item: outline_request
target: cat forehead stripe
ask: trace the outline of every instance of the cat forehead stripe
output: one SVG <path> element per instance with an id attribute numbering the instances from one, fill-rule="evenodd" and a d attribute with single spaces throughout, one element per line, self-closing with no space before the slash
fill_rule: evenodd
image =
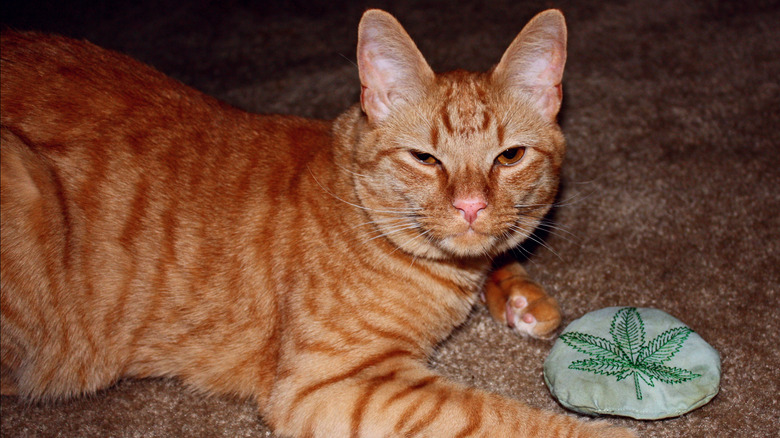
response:
<path id="1" fill-rule="evenodd" d="M 448 135 L 468 136 L 487 131 L 495 117 L 495 110 L 488 102 L 485 91 L 481 83 L 485 76 L 481 74 L 458 71 L 442 74 L 440 81 L 445 88 L 441 104 L 438 113 L 441 123 Z"/>

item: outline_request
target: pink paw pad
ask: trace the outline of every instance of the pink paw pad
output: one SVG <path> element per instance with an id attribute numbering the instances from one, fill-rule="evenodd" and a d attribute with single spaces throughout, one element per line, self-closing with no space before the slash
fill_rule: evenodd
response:
<path id="1" fill-rule="evenodd" d="M 525 308 L 528 304 L 528 302 L 526 298 L 521 296 L 518 296 L 511 299 L 511 303 L 512 307 L 516 309 L 520 309 Z"/>
<path id="2" fill-rule="evenodd" d="M 526 298 L 521 296 L 516 296 L 507 301 L 506 308 L 506 318 L 507 324 L 511 327 L 516 327 L 516 325 L 522 323 L 531 324 L 537 320 L 529 313 L 521 314 L 521 311 L 528 306 L 528 302 Z"/>

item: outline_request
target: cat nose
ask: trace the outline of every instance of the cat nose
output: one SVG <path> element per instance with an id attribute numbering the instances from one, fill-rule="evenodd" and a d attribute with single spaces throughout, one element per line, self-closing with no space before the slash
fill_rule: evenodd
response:
<path id="1" fill-rule="evenodd" d="M 453 206 L 459 211 L 467 222 L 471 225 L 476 220 L 480 211 L 484 210 L 487 206 L 486 202 L 479 198 L 467 198 L 465 199 L 457 199 L 453 202 Z"/>

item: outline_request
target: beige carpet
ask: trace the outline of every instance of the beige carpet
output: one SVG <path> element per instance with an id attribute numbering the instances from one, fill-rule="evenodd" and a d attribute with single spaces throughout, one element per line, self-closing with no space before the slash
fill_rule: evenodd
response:
<path id="1" fill-rule="evenodd" d="M 551 5 L 562 9 L 568 18 L 570 38 L 562 122 L 569 144 L 560 205 L 551 218 L 561 230 L 541 236 L 545 246 L 529 245 L 518 254 L 529 254 L 527 268 L 560 299 L 567 323 L 591 310 L 618 305 L 653 307 L 669 312 L 693 328 L 722 354 L 723 374 L 720 393 L 711 403 L 683 417 L 652 423 L 613 418 L 649 437 L 776 437 L 780 426 L 780 322 L 780 31 L 780 8 L 775 1 L 752 2 L 678 1 L 410 1 L 314 2 L 294 0 L 256 7 L 250 1 L 184 2 L 169 0 L 119 3 L 70 1 L 3 2 L 2 23 L 20 28 L 56 31 L 124 51 L 201 90 L 247 110 L 332 118 L 358 98 L 359 86 L 354 60 L 357 22 L 366 6 L 380 6 L 397 15 L 436 70 L 490 68 L 531 15 Z M 126 381 L 86 398 L 43 406 L 2 397 L 2 437 L 50 436 L 71 437 L 244 437 L 271 436 L 249 401 L 201 397 L 171 380 Z M 432 367 L 454 379 L 524 400 L 533 405 L 562 412 L 542 382 L 542 364 L 553 343 L 523 339 L 494 324 L 481 307 L 431 358 Z"/>

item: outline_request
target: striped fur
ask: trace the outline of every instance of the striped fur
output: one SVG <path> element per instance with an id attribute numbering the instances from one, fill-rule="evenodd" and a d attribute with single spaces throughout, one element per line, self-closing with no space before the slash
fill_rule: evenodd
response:
<path id="1" fill-rule="evenodd" d="M 465 319 L 487 279 L 491 259 L 527 238 L 554 199 L 565 144 L 554 119 L 560 97 L 560 76 L 540 92 L 517 82 L 513 48 L 492 73 L 432 74 L 397 21 L 382 11 L 368 11 L 361 23 L 363 106 L 355 106 L 333 122 L 246 114 L 194 91 L 129 58 L 83 42 L 35 34 L 2 34 L 1 300 L 2 392 L 35 399 L 65 398 L 96 391 L 123 377 L 175 376 L 204 392 L 254 398 L 264 419 L 283 437 L 456 436 L 630 436 L 629 432 L 534 410 L 516 401 L 450 382 L 425 369 L 425 359 L 439 341 Z M 406 79 L 383 89 L 369 71 L 383 68 L 371 51 L 403 55 Z M 515 52 L 523 52 L 542 29 L 566 33 L 559 12 L 548 12 L 533 21 L 519 37 Z M 523 283 L 508 288 L 503 277 L 487 287 L 488 301 L 500 305 L 523 293 Z M 524 147 L 519 163 L 504 167 L 495 160 L 516 144 Z M 422 152 L 435 157 L 435 165 L 421 163 Z M 399 43 L 390 49 L 373 45 L 379 40 Z"/>

